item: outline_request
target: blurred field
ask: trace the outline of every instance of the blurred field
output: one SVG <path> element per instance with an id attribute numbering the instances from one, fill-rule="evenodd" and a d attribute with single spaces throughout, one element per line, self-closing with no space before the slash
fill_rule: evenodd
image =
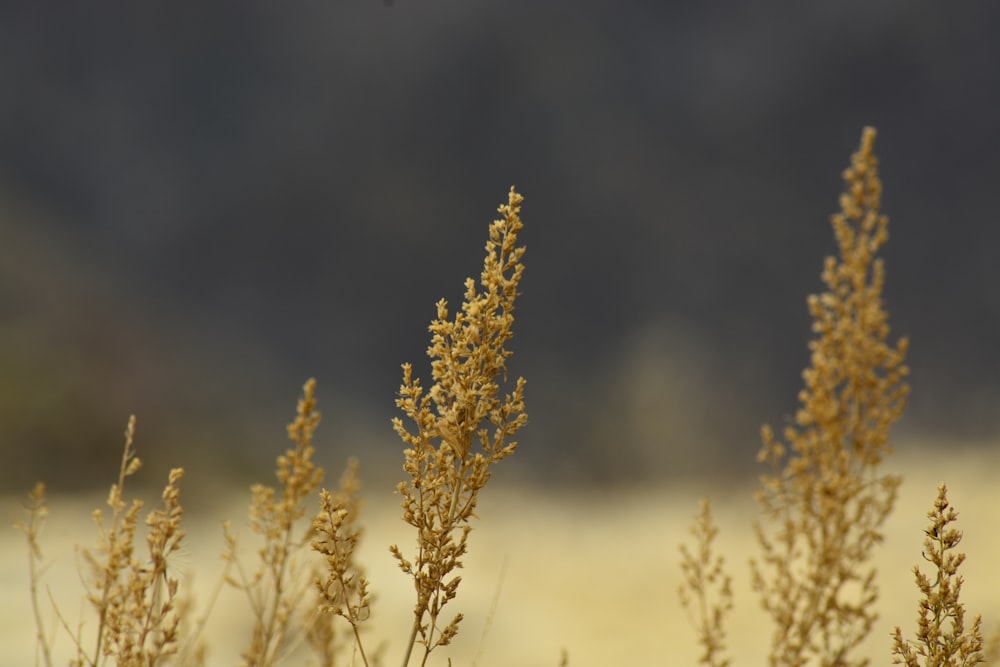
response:
<path id="1" fill-rule="evenodd" d="M 757 554 L 750 523 L 756 513 L 751 483 L 703 485 L 691 482 L 662 488 L 596 489 L 589 493 L 550 492 L 505 487 L 502 473 L 485 492 L 454 611 L 465 613 L 462 631 L 449 653 L 436 654 L 435 664 L 471 664 L 479 650 L 481 666 L 517 665 L 555 667 L 566 648 L 571 665 L 695 665 L 698 652 L 688 622 L 676 599 L 680 579 L 677 544 L 684 539 L 700 495 L 711 494 L 721 533 L 718 543 L 733 576 L 736 608 L 728 626 L 734 665 L 765 665 L 769 627 L 749 586 L 747 559 Z M 913 451 L 892 457 L 885 469 L 905 475 L 900 500 L 887 528 L 887 542 L 876 558 L 880 569 L 882 618 L 864 650 L 876 664 L 889 662 L 889 631 L 897 624 L 912 636 L 917 598 L 911 570 L 920 559 L 926 513 L 942 480 L 949 485 L 949 497 L 960 512 L 959 526 L 967 533 L 960 549 L 970 556 L 961 570 L 967 581 L 961 597 L 970 612 L 984 615 L 984 633 L 996 632 L 1000 623 L 1000 509 L 1000 447 Z M 399 518 L 395 496 L 368 486 L 363 518 L 366 530 L 361 556 L 378 597 L 367 645 L 386 642 L 385 665 L 397 664 L 410 622 L 411 588 L 386 551 L 391 542 L 409 550 L 413 538 Z M 0 667 L 20 667 L 34 663 L 25 543 L 12 524 L 22 513 L 16 498 L 4 498 L 0 507 L 0 647 Z M 79 617 L 81 589 L 74 565 L 74 544 L 91 545 L 95 535 L 89 514 L 104 498 L 50 497 L 51 516 L 41 544 L 49 567 L 44 578 L 70 624 Z M 233 492 L 210 513 L 189 511 L 187 549 L 179 565 L 204 602 L 221 571 L 221 519 L 228 518 L 241 528 L 247 500 Z M 244 635 L 245 607 L 235 590 L 224 590 L 209 627 L 210 665 L 235 665 Z M 499 584 L 499 603 L 486 639 L 482 634 Z M 57 655 L 66 656 L 71 647 L 65 634 L 56 642 Z"/>

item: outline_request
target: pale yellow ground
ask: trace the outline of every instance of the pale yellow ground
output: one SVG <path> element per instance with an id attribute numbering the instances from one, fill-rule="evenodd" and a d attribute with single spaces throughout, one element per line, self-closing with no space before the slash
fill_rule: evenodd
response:
<path id="1" fill-rule="evenodd" d="M 556 666 L 565 648 L 571 665 L 696 665 L 698 647 L 676 596 L 680 580 L 678 549 L 702 494 L 711 494 L 722 533 L 718 541 L 734 579 L 736 609 L 728 623 L 734 667 L 765 665 L 769 625 L 748 585 L 748 559 L 757 553 L 750 526 L 757 509 L 747 488 L 697 488 L 693 485 L 614 491 L 596 489 L 590 494 L 545 493 L 505 488 L 502 474 L 485 490 L 459 595 L 452 605 L 467 616 L 455 645 L 436 654 L 431 664 L 473 665 L 485 666 Z M 880 569 L 882 618 L 863 652 L 877 664 L 891 663 L 889 633 L 896 624 L 912 635 L 917 599 L 911 568 L 919 562 L 924 525 L 939 482 L 947 482 L 966 535 L 961 548 L 970 556 L 962 569 L 966 582 L 962 597 L 970 612 L 983 614 L 987 633 L 997 631 L 1000 613 L 1000 447 L 992 447 L 993 455 L 956 450 L 892 458 L 886 469 L 906 476 L 899 504 L 887 527 L 887 542 L 875 559 Z M 366 534 L 362 556 L 378 600 L 368 646 L 386 642 L 385 665 L 398 665 L 409 625 L 413 591 L 385 549 L 392 542 L 409 549 L 412 537 L 399 519 L 395 497 L 367 489 L 365 514 Z M 0 510 L 0 667 L 34 665 L 33 633 L 24 541 L 11 525 L 20 513 L 17 499 L 4 498 Z M 81 587 L 75 571 L 73 544 L 93 544 L 90 509 L 102 499 L 53 497 L 43 544 L 48 569 L 44 578 L 71 623 L 79 619 Z M 221 568 L 221 518 L 230 518 L 239 526 L 246 502 L 238 497 L 228 500 L 216 517 L 189 517 L 187 549 L 179 564 L 201 599 L 207 598 Z M 211 665 L 235 665 L 245 635 L 246 605 L 234 590 L 223 592 L 209 628 Z M 481 638 L 499 582 L 499 603 L 486 639 Z M 70 643 L 63 635 L 55 646 L 64 666 Z M 54 622 L 46 601 L 45 621 Z"/>

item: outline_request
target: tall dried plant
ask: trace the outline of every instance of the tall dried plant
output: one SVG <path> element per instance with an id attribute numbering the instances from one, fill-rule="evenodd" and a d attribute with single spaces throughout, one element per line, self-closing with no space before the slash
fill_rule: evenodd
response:
<path id="1" fill-rule="evenodd" d="M 28 514 L 27 521 L 16 521 L 15 526 L 24 534 L 28 544 L 29 568 L 29 587 L 32 610 L 36 631 L 35 645 L 36 649 L 36 665 L 42 664 L 47 667 L 51 667 L 52 661 L 50 645 L 52 640 L 46 633 L 38 596 L 38 589 L 44 567 L 44 559 L 40 543 L 40 539 L 49 511 L 47 505 L 45 484 L 41 482 L 37 482 L 30 493 L 25 508 Z"/>
<path id="2" fill-rule="evenodd" d="M 706 498 L 701 501 L 701 509 L 689 530 L 696 542 L 696 550 L 692 551 L 682 543 L 679 548 L 682 557 L 681 566 L 684 580 L 679 589 L 679 596 L 682 606 L 689 614 L 703 652 L 698 662 L 707 667 L 728 667 L 730 661 L 726 654 L 725 618 L 733 607 L 732 583 L 724 568 L 724 558 L 715 552 L 713 545 L 719 531 L 712 518 L 710 501 Z"/>
<path id="3" fill-rule="evenodd" d="M 868 661 L 854 657 L 852 652 L 869 633 L 877 616 L 873 608 L 878 594 L 874 568 L 869 565 L 873 547 L 883 540 L 881 528 L 893 508 L 900 479 L 878 473 L 884 457 L 890 453 L 889 430 L 903 412 L 907 393 L 906 338 L 890 346 L 888 316 L 883 307 L 884 263 L 875 255 L 888 238 L 888 220 L 880 211 L 881 187 L 873 148 L 876 130 L 866 127 L 850 167 L 844 173 L 846 189 L 840 199 L 841 211 L 831 218 L 840 256 L 827 258 L 821 277 L 828 290 L 807 300 L 816 338 L 809 344 L 812 365 L 803 372 L 805 386 L 799 394 L 801 406 L 780 442 L 769 425 L 762 428 L 763 445 L 757 460 L 771 464 L 772 474 L 762 476 L 757 498 L 768 523 L 755 526 L 763 556 L 751 562 L 753 586 L 776 625 L 769 657 L 771 666 L 798 667 L 812 661 L 825 667 L 862 666 Z"/>
<path id="4" fill-rule="evenodd" d="M 392 420 L 395 429 L 406 445 L 404 469 L 411 478 L 399 484 L 404 520 L 417 530 L 416 554 L 408 559 L 395 544 L 390 550 L 402 570 L 413 579 L 416 595 L 413 624 L 402 665 L 408 664 L 415 642 L 424 646 L 422 666 L 436 647 L 447 645 L 458 631 L 461 613 L 444 623 L 441 618 L 443 608 L 455 597 L 461 578 L 454 573 L 461 566 L 479 494 L 490 478 L 492 466 L 514 452 L 517 443 L 510 439 L 526 422 L 523 397 L 524 379 L 518 377 L 512 392 L 500 398 L 498 382 L 507 380 L 507 361 L 513 353 L 504 346 L 512 335 L 514 305 L 524 268 L 520 261 L 525 249 L 516 245 L 522 225 L 519 215 L 523 198 L 511 187 L 507 203 L 499 207 L 500 218 L 491 223 L 479 288 L 471 277 L 465 281 L 465 301 L 451 320 L 445 299 L 437 303 L 437 317 L 429 327 L 432 337 L 429 351 L 433 384 L 426 393 L 418 379 L 413 378 L 411 364 L 403 364 L 403 381 L 396 404 L 414 426 L 411 432 L 399 417 Z"/>
<path id="5" fill-rule="evenodd" d="M 365 666 L 369 666 L 369 658 L 364 648 L 361 633 L 362 624 L 370 619 L 372 598 L 361 566 L 356 562 L 355 555 L 361 536 L 358 518 L 360 507 L 360 483 L 357 475 L 358 463 L 356 459 L 351 459 L 336 491 L 332 493 L 324 489 L 320 491 L 321 508 L 313 523 L 312 549 L 324 557 L 326 567 L 313 579 L 319 597 L 318 604 L 319 616 L 310 630 L 308 638 L 323 666 L 335 664 L 338 657 L 347 654 L 352 648 L 356 650 Z M 341 617 L 350 625 L 352 634 L 349 639 L 337 632 L 332 622 L 334 617 Z"/>
<path id="6" fill-rule="evenodd" d="M 898 625 L 894 631 L 893 652 L 895 664 L 904 664 L 908 667 L 970 667 L 986 661 L 980 616 L 976 616 L 970 629 L 965 628 L 965 609 L 959 599 L 963 581 L 957 570 L 965 560 L 965 554 L 954 552 L 963 537 L 962 531 L 950 526 L 958 519 L 958 513 L 948 502 L 946 485 L 940 484 L 933 509 L 927 515 L 932 522 L 926 530 L 925 549 L 921 555 L 933 566 L 934 582 L 917 567 L 913 568 L 917 586 L 923 596 L 919 603 L 916 641 L 905 640 Z"/>
<path id="7" fill-rule="evenodd" d="M 325 472 L 311 460 L 314 454 L 312 439 L 321 417 L 315 402 L 315 380 L 310 379 L 304 386 L 294 420 L 286 427 L 293 446 L 277 459 L 275 472 L 280 488 L 259 484 L 251 486 L 250 529 L 264 540 L 257 552 L 257 565 L 251 574 L 239 558 L 237 538 L 226 521 L 224 525 L 226 547 L 224 558 L 235 574 L 228 577 L 229 583 L 243 592 L 254 618 L 251 639 L 243 654 L 244 664 L 250 667 L 263 667 L 275 664 L 294 647 L 301 624 L 300 613 L 315 615 L 315 609 L 302 610 L 315 578 L 314 564 L 308 560 L 314 531 L 311 523 L 300 524 L 306 513 L 306 502 L 322 481 Z"/>

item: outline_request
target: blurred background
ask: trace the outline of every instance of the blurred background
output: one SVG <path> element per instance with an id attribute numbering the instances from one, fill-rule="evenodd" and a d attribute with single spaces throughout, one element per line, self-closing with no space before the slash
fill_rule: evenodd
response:
<path id="1" fill-rule="evenodd" d="M 560 486 L 666 481 L 709 473 L 753 477 L 761 423 L 781 424 L 794 413 L 811 330 L 804 299 L 820 289 L 822 259 L 836 249 L 828 222 L 864 125 L 876 126 L 890 233 L 886 297 L 894 335 L 911 337 L 912 399 L 897 441 L 995 447 L 1000 430 L 1000 269 L 998 243 L 1000 5 L 985 0 L 957 3 L 905 0 L 781 1 L 755 3 L 400 0 L 247 1 L 239 3 L 0 3 L 0 491 L 21 494 L 38 478 L 64 492 L 107 487 L 114 477 L 128 414 L 138 415 L 138 452 L 151 469 L 142 479 L 161 486 L 169 466 L 187 467 L 186 494 L 228 477 L 242 484 L 269 474 L 304 379 L 315 375 L 324 419 L 317 441 L 321 463 L 337 470 L 349 454 L 362 457 L 364 477 L 398 478 L 401 446 L 390 426 L 403 361 L 427 379 L 427 329 L 439 297 L 459 304 L 464 277 L 479 275 L 487 226 L 513 183 L 523 194 L 527 269 L 517 313 L 511 373 L 526 376 L 529 424 L 506 474 L 509 483 Z"/>
<path id="2" fill-rule="evenodd" d="M 887 469 L 907 477 L 880 563 L 883 617 L 863 652 L 884 661 L 891 627 L 912 621 L 917 596 L 912 577 L 936 483 L 947 480 L 967 532 L 964 601 L 996 629 L 1000 412 L 1000 199 L 1000 39 L 1000 3 L 875 0 L 735 2 L 578 2 L 522 0 L 243 0 L 239 2 L 0 3 L 0 496 L 0 592 L 14 603 L 0 609 L 1 666 L 31 664 L 25 544 L 11 525 L 24 515 L 17 502 L 38 478 L 48 481 L 54 514 L 43 542 L 47 585 L 73 623 L 82 593 L 72 545 L 95 543 L 90 515 L 115 477 L 128 415 L 138 416 L 139 492 L 152 502 L 170 467 L 181 465 L 191 547 L 178 567 L 203 604 L 221 567 L 219 519 L 245 517 L 248 483 L 269 480 L 304 380 L 315 376 L 324 420 L 316 437 L 317 457 L 334 479 L 348 455 L 360 456 L 367 504 L 363 561 L 379 597 L 377 634 L 399 652 L 413 602 L 386 544 L 411 545 L 391 491 L 401 475 L 401 445 L 390 425 L 404 361 L 428 379 L 427 328 L 440 297 L 459 305 L 465 276 L 478 277 L 488 225 L 513 184 L 524 196 L 525 273 L 515 326 L 511 374 L 526 376 L 529 424 L 482 501 L 458 608 L 469 616 L 454 655 L 463 664 L 485 645 L 486 664 L 555 665 L 566 648 L 572 664 L 694 664 L 698 650 L 675 596 L 680 575 L 676 550 L 701 494 L 715 497 L 724 553 L 737 580 L 732 646 L 741 664 L 764 664 L 768 632 L 749 589 L 745 560 L 755 552 L 750 526 L 760 424 L 782 425 L 794 414 L 811 332 L 805 297 L 820 290 L 823 258 L 836 250 L 829 222 L 864 125 L 875 125 L 890 232 L 886 302 L 895 336 L 911 337 L 912 396 Z M 231 590 L 221 598 L 212 636 L 235 661 L 247 632 L 244 602 Z M 489 610 L 497 589 L 504 593 L 495 619 Z"/>

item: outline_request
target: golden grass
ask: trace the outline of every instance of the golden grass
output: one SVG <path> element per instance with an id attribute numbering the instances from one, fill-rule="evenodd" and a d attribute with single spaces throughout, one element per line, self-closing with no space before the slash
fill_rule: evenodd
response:
<path id="1" fill-rule="evenodd" d="M 914 466 L 914 494 L 900 489 L 901 477 L 882 473 L 889 448 L 889 429 L 905 407 L 905 339 L 892 346 L 881 295 L 886 271 L 875 253 L 888 238 L 873 147 L 874 130 L 867 129 L 845 177 L 847 188 L 832 224 L 841 254 L 826 261 L 823 276 L 828 292 L 808 299 L 816 336 L 797 415 L 780 440 L 765 426 L 760 460 L 772 464 L 756 493 L 763 515 L 756 521 L 740 495 L 720 494 L 712 506 L 705 500 L 690 530 L 694 548 L 681 544 L 681 569 L 665 557 L 683 537 L 686 512 L 677 510 L 705 489 L 628 489 L 566 499 L 499 490 L 501 505 L 478 506 L 494 465 L 516 451 L 513 437 L 526 422 L 523 378 L 503 394 L 524 250 L 517 245 L 522 198 L 512 189 L 490 228 L 480 280 L 467 279 L 464 304 L 451 316 L 443 300 L 430 327 L 431 386 L 425 391 L 407 363 L 396 403 L 405 418 L 392 421 L 404 444 L 404 481 L 398 485 L 403 520 L 414 531 L 410 549 L 378 534 L 394 523 L 385 500 L 361 510 L 357 462 L 350 462 L 336 490 L 322 489 L 325 472 L 313 462 L 313 435 L 320 423 L 314 380 L 306 383 L 288 432 L 291 445 L 276 461 L 276 484 L 251 486 L 248 545 L 228 521 L 221 532 L 223 556 L 215 588 L 194 587 L 194 572 L 181 562 L 189 521 L 181 529 L 180 469 L 171 471 L 158 508 L 148 513 L 140 531 L 141 500 L 128 500 L 124 483 L 141 467 L 134 448 L 135 420 L 129 420 L 120 470 L 107 500 L 111 520 L 94 511 L 99 546 L 78 551 L 83 605 L 72 615 L 67 574 L 48 571 L 44 523 L 55 524 L 42 484 L 35 487 L 19 527 L 29 543 L 27 599 L 34 613 L 8 619 L 20 634 L 4 638 L 18 664 L 125 665 L 278 664 L 377 665 L 392 661 L 451 664 L 452 658 L 493 665 L 740 663 L 861 667 L 891 655 L 906 665 L 973 665 L 988 655 L 978 617 L 967 627 L 964 608 L 997 599 L 989 554 L 1000 554 L 1000 545 L 966 542 L 971 554 L 988 554 L 969 573 L 973 586 L 962 589 L 955 514 L 941 485 L 928 528 L 900 528 L 890 519 L 897 505 L 910 511 L 927 490 L 925 460 Z M 891 640 L 880 613 L 900 623 L 900 606 L 914 594 L 901 591 L 897 563 L 916 552 L 936 568 L 934 581 L 916 570 L 920 614 L 914 641 L 896 627 Z M 722 554 L 748 554 L 758 551 L 746 580 L 730 573 Z M 486 523 L 476 550 L 469 549 L 472 518 Z M 980 465 L 963 471 L 966 484 L 984 485 Z M 670 600 L 678 589 L 695 636 Z M 466 615 L 476 619 L 481 633 L 458 632 Z M 928 536 L 923 552 L 906 542 L 920 530 Z M 202 523 L 193 530 L 204 544 L 210 531 Z M 993 519 L 986 511 L 969 533 Z M 972 514 L 987 501 L 977 492 Z M 400 569 L 410 585 L 397 585 Z M 458 570 L 476 574 L 465 583 Z M 68 539 L 84 541 L 75 529 Z"/>

